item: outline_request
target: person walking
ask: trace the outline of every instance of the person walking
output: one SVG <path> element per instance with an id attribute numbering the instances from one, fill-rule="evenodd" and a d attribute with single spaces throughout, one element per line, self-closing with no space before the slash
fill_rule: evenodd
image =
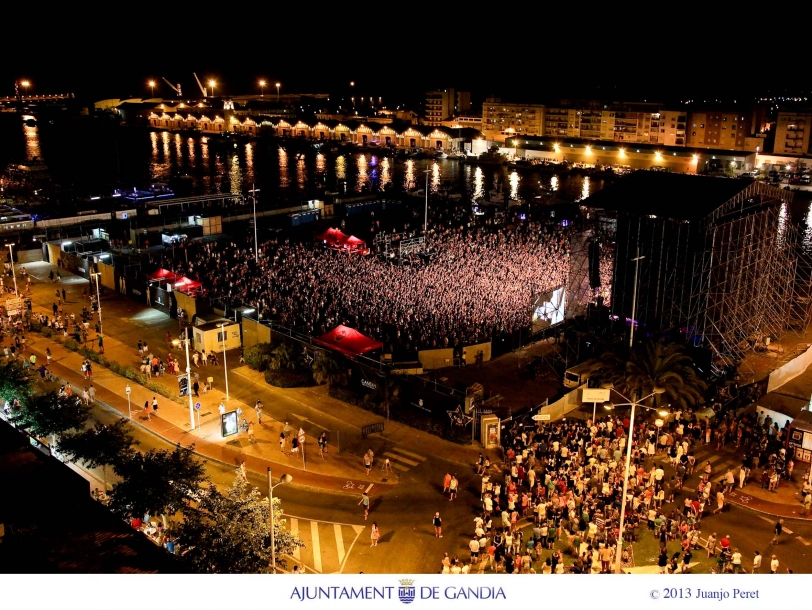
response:
<path id="1" fill-rule="evenodd" d="M 154 412 L 157 412 L 158 408 L 158 402 L 156 397 L 154 396 L 153 395 L 152 404 L 152 408 Z"/>
<path id="2" fill-rule="evenodd" d="M 450 497 L 449 501 L 452 501 L 456 498 L 458 489 L 458 480 L 454 474 L 451 479 L 449 486 L 449 493 Z"/>
<path id="3" fill-rule="evenodd" d="M 367 492 L 366 491 L 362 493 L 362 497 L 358 504 L 363 505 L 364 513 L 364 520 L 367 520 L 369 512 L 370 504 L 370 500 Z"/>
<path id="4" fill-rule="evenodd" d="M 144 412 L 148 421 L 151 419 L 150 414 L 151 409 L 150 406 L 148 399 L 144 404 Z"/>
<path id="5" fill-rule="evenodd" d="M 753 567 L 751 573 L 755 574 L 759 573 L 762 563 L 762 556 L 758 550 L 756 550 L 753 561 Z"/>
<path id="6" fill-rule="evenodd" d="M 92 383 L 91 383 L 88 389 L 89 400 L 91 404 L 95 403 L 96 394 L 96 390 Z"/>
<path id="7" fill-rule="evenodd" d="M 442 519 L 438 510 L 433 517 L 433 523 L 435 531 L 435 535 L 438 539 L 443 537 L 442 532 Z"/>
<path id="8" fill-rule="evenodd" d="M 199 362 L 198 364 L 199 358 L 199 356 L 197 352 L 195 351 L 192 356 L 193 363 L 195 367 L 199 367 Z"/>
<path id="9" fill-rule="evenodd" d="M 324 460 L 324 453 L 326 453 L 326 447 L 327 443 L 326 436 L 326 432 L 322 432 L 322 433 L 318 439 L 319 455 Z"/>
<path id="10" fill-rule="evenodd" d="M 371 529 L 371 547 L 374 547 L 378 545 L 378 541 L 380 537 L 379 529 L 376 522 L 373 522 Z"/>
<path id="11" fill-rule="evenodd" d="M 258 422 L 261 426 L 262 422 L 263 405 L 261 401 L 262 400 L 257 400 L 255 404 L 255 409 L 257 416 L 257 417 Z"/>
<path id="12" fill-rule="evenodd" d="M 450 473 L 446 473 L 444 477 L 443 484 L 443 488 L 442 493 L 445 494 L 449 492 L 451 480 L 452 478 Z"/>
<path id="13" fill-rule="evenodd" d="M 286 440 L 284 432 L 280 432 L 279 442 L 280 448 L 283 455 L 287 455 L 285 451 L 285 448 Z"/>
<path id="14" fill-rule="evenodd" d="M 48 346 L 46 349 L 46 354 L 47 364 L 50 365 L 51 363 L 52 358 L 52 354 L 50 349 Z"/>
<path id="15" fill-rule="evenodd" d="M 104 354 L 104 346 L 103 337 L 100 333 L 97 338 L 99 351 L 100 354 Z"/>
<path id="16" fill-rule="evenodd" d="M 774 553 L 771 558 L 770 567 L 770 574 L 774 574 L 778 572 L 779 564 L 779 560 L 778 560 L 776 555 Z"/>
<path id="17" fill-rule="evenodd" d="M 779 537 L 783 532 L 783 527 L 784 519 L 782 518 L 775 524 L 774 529 L 774 535 L 772 539 L 770 544 L 774 546 L 778 544 Z"/>
<path id="18" fill-rule="evenodd" d="M 256 442 L 255 437 L 254 426 L 253 422 L 249 422 L 248 427 L 248 433 L 249 441 L 252 445 Z"/>
<path id="19" fill-rule="evenodd" d="M 368 475 L 370 474 L 371 465 L 371 461 L 369 456 L 368 452 L 364 454 L 363 461 L 367 476 Z"/>

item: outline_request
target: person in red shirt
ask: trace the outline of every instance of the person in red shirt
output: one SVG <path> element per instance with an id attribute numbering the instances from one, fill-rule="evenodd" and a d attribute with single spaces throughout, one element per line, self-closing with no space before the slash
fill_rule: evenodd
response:
<path id="1" fill-rule="evenodd" d="M 135 530 L 140 530 L 142 525 L 142 523 L 141 519 L 137 517 L 133 517 L 131 520 L 131 527 Z"/>
<path id="2" fill-rule="evenodd" d="M 724 537 L 720 539 L 720 545 L 724 551 L 724 549 L 729 549 L 731 545 L 731 542 L 729 538 L 729 535 L 725 535 Z"/>

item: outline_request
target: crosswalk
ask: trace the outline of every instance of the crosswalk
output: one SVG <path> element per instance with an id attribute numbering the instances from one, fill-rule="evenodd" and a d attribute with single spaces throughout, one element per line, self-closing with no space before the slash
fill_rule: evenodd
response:
<path id="1" fill-rule="evenodd" d="M 725 475 L 729 468 L 736 478 L 736 483 L 738 486 L 738 472 L 742 462 L 742 457 L 726 449 L 717 451 L 710 446 L 702 445 L 693 453 L 696 459 L 694 471 L 695 475 L 700 475 L 704 473 L 705 464 L 710 463 L 712 469 L 711 480 L 716 481 Z M 670 460 L 667 455 L 660 455 L 657 459 L 659 462 L 667 464 Z M 685 486 L 684 490 L 692 493 L 696 491 L 695 489 Z"/>
<path id="2" fill-rule="evenodd" d="M 393 469 L 403 472 L 407 471 L 414 467 L 418 466 L 428 458 L 399 448 L 393 448 L 383 453 L 384 458 L 388 458 Z"/>
<path id="3" fill-rule="evenodd" d="M 305 519 L 285 514 L 288 530 L 292 533 L 299 536 L 305 546 L 296 550 L 292 556 L 287 556 L 289 572 L 294 564 L 302 566 L 306 572 L 325 574 L 341 573 L 352 550 L 366 526 Z"/>

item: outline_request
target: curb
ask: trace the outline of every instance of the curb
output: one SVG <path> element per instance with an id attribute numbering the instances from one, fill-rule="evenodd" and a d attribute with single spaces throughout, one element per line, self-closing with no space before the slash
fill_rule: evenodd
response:
<path id="1" fill-rule="evenodd" d="M 812 518 L 801 516 L 788 516 L 777 513 L 769 512 L 763 509 L 758 509 L 753 506 L 736 501 L 732 499 L 728 499 L 727 502 L 754 512 L 775 517 L 802 522 L 812 522 Z"/>

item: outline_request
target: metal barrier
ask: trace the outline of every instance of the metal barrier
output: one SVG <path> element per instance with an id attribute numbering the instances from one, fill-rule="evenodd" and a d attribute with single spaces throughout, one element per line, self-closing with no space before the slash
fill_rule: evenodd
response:
<path id="1" fill-rule="evenodd" d="M 385 420 L 377 423 L 366 425 L 361 428 L 361 435 L 362 439 L 365 439 L 371 434 L 383 432 L 385 424 Z"/>

